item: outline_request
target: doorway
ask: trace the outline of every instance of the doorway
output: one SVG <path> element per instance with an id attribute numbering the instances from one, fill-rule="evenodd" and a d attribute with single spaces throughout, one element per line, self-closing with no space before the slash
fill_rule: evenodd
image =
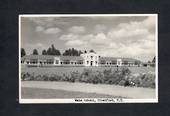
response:
<path id="1" fill-rule="evenodd" d="M 93 66 L 93 62 L 92 60 L 90 65 Z"/>

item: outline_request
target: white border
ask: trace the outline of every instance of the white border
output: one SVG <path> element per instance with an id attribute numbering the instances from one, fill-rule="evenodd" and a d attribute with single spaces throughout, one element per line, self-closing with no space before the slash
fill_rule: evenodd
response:
<path id="1" fill-rule="evenodd" d="M 155 48 L 156 56 L 156 68 L 155 66 L 156 72 L 156 98 L 154 99 L 123 99 L 123 102 L 96 102 L 99 103 L 158 103 L 158 14 L 30 14 L 20 14 L 19 17 L 19 36 L 19 59 L 18 57 L 19 61 L 19 103 L 24 104 L 22 103 L 26 104 L 35 103 L 33 104 L 42 103 L 97 103 L 95 102 L 75 102 L 74 99 L 21 99 L 21 66 L 21 49 L 20 51 L 21 45 L 21 17 L 99 17 L 108 16 L 106 17 L 115 16 L 155 16 L 156 18 L 155 36 L 156 40 L 155 45 L 156 43 L 156 50 Z M 98 98 L 93 98 L 96 99 Z"/>

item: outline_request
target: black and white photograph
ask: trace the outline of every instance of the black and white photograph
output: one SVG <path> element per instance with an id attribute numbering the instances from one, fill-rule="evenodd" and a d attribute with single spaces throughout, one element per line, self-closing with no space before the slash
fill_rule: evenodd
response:
<path id="1" fill-rule="evenodd" d="M 31 15 L 23 14 L 18 15 L 19 25 L 19 57 L 18 55 L 19 63 L 19 102 L 22 103 L 158 103 L 158 14 L 68 14 L 55 14 L 51 15 L 45 14 L 33 14 Z"/>

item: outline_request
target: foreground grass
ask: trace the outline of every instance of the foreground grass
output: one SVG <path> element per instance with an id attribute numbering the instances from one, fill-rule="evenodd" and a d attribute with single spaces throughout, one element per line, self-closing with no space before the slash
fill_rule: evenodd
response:
<path id="1" fill-rule="evenodd" d="M 58 90 L 50 89 L 46 89 L 34 88 L 22 87 L 21 92 L 23 100 L 24 99 L 49 99 L 64 98 L 117 98 L 119 97 L 108 95 L 102 94 L 92 93 L 76 92 L 72 91 Z"/>
<path id="2" fill-rule="evenodd" d="M 100 84 L 95 84 L 81 83 L 75 82 L 77 83 L 65 82 L 56 82 L 38 81 L 22 81 L 21 84 L 21 96 L 24 98 L 48 98 L 47 96 L 49 96 L 49 98 L 69 98 L 82 97 L 82 98 L 87 97 L 111 97 L 111 98 L 119 96 L 127 98 L 144 99 L 151 99 L 155 98 L 155 89 L 148 88 L 134 87 L 125 87 L 116 85 Z M 29 89 L 23 89 L 25 88 L 31 88 Z"/>

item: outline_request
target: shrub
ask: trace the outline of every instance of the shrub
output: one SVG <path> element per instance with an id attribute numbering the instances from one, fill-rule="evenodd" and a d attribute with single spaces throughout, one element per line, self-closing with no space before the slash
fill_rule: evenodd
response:
<path id="1" fill-rule="evenodd" d="M 148 87 L 155 88 L 155 75 L 150 73 L 146 73 L 148 74 L 143 74 L 142 80 L 140 86 L 144 87 Z"/>
<path id="2" fill-rule="evenodd" d="M 136 76 L 132 76 L 131 80 L 130 81 L 134 82 L 136 86 L 141 87 L 146 87 L 155 88 L 155 74 L 149 73 L 145 73 L 147 74 L 140 74 Z"/>
<path id="3" fill-rule="evenodd" d="M 124 86 L 126 85 L 127 81 L 123 80 L 122 79 L 119 83 L 119 85 Z"/>
<path id="4" fill-rule="evenodd" d="M 49 81 L 49 78 L 47 74 L 42 76 L 42 81 Z"/>
<path id="5" fill-rule="evenodd" d="M 50 74 L 49 81 L 57 81 L 61 80 L 61 76 L 55 74 L 52 74 L 51 76 Z"/>
<path id="6" fill-rule="evenodd" d="M 90 79 L 89 78 L 92 72 L 92 70 L 88 69 L 84 69 L 79 79 L 80 82 L 89 82 L 90 84 Z"/>
<path id="7" fill-rule="evenodd" d="M 132 75 L 130 70 L 128 69 L 130 68 L 121 68 L 118 70 L 110 70 L 112 69 L 101 71 L 96 71 L 89 69 L 84 69 L 82 73 L 78 72 L 79 71 L 70 72 L 70 74 L 64 73 L 62 75 L 54 74 L 48 75 L 50 74 L 38 75 L 34 75 L 34 73 L 30 74 L 31 73 L 21 73 L 21 80 L 26 80 L 47 81 L 61 81 L 78 82 L 82 82 L 98 84 L 99 83 L 110 84 L 114 84 L 124 86 L 133 86 L 144 87 L 148 87 L 155 88 L 155 74 L 150 73 L 142 74 L 138 74 Z"/>
<path id="8" fill-rule="evenodd" d="M 78 82 L 81 75 L 80 74 L 77 70 L 76 72 L 71 72 L 71 75 L 69 79 L 70 82 Z"/>
<path id="9" fill-rule="evenodd" d="M 24 80 L 22 81 L 27 80 L 28 80 L 32 79 L 32 75 L 28 73 L 21 73 L 21 80 Z"/>
<path id="10" fill-rule="evenodd" d="M 130 82 L 127 80 L 124 82 L 124 86 L 130 86 Z"/>
<path id="11" fill-rule="evenodd" d="M 36 81 L 43 81 L 42 78 L 42 76 L 41 75 L 37 75 L 35 78 Z"/>
<path id="12" fill-rule="evenodd" d="M 65 74 L 64 73 L 61 77 L 61 81 L 70 81 L 69 76 Z"/>
<path id="13" fill-rule="evenodd" d="M 128 68 L 123 68 L 121 71 L 121 72 L 123 76 L 128 75 L 132 74 L 131 73 L 130 69 Z"/>
<path id="14" fill-rule="evenodd" d="M 106 70 L 102 73 L 106 74 L 104 75 L 105 77 L 105 83 L 110 84 L 119 84 L 121 81 L 121 85 L 124 81 L 121 80 L 128 80 L 126 79 L 130 76 L 131 72 L 128 68 L 122 68 L 122 69 L 114 71 L 108 70 Z"/>

